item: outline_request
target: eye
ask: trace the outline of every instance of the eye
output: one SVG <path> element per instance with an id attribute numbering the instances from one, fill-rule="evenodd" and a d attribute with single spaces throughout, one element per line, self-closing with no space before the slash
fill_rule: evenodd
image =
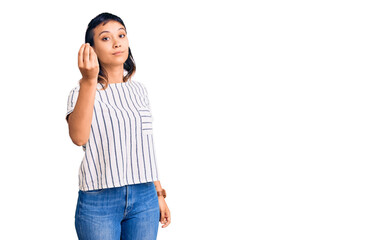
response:
<path id="1" fill-rule="evenodd" d="M 105 37 L 101 39 L 104 40 L 109 37 Z"/>
<path id="2" fill-rule="evenodd" d="M 125 37 L 125 34 L 121 34 L 119 35 Z"/>

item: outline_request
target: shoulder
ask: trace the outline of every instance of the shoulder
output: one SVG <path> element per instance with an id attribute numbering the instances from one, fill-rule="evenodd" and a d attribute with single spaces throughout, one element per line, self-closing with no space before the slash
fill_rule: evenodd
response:
<path id="1" fill-rule="evenodd" d="M 71 87 L 70 93 L 77 92 L 79 91 L 80 87 L 80 85 L 78 85 L 76 86 L 72 88 Z"/>
<path id="2" fill-rule="evenodd" d="M 78 86 L 74 86 L 76 87 L 71 88 L 68 95 L 68 100 L 70 100 L 72 102 L 76 100 L 78 96 L 79 90 L 80 87 Z"/>
<path id="3" fill-rule="evenodd" d="M 140 86 L 144 86 L 145 85 L 141 82 L 137 80 L 130 80 L 135 84 Z"/>
<path id="4" fill-rule="evenodd" d="M 145 92 L 147 93 L 146 87 L 144 83 L 138 81 L 132 80 L 132 82 L 142 88 L 144 91 Z"/>

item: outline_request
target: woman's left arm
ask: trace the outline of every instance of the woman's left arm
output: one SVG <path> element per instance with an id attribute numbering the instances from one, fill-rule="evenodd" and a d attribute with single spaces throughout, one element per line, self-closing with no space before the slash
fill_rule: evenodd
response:
<path id="1" fill-rule="evenodd" d="M 158 196 L 159 205 L 160 209 L 160 222 L 165 225 L 162 226 L 162 229 L 163 228 L 167 227 L 170 223 L 171 221 L 171 217 L 170 212 L 164 197 L 161 195 L 162 196 Z M 154 181 L 154 186 L 155 184 L 156 191 L 162 191 L 162 187 L 161 186 L 160 181 Z"/>

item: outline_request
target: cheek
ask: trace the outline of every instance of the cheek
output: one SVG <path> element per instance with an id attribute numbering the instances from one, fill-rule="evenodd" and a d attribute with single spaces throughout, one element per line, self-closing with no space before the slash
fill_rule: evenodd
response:
<path id="1" fill-rule="evenodd" d="M 98 58 L 103 60 L 107 58 L 107 52 L 110 51 L 105 48 L 106 47 L 101 46 L 97 48 L 96 53 L 98 57 Z"/>
<path id="2" fill-rule="evenodd" d="M 125 39 L 123 43 L 124 45 L 124 46 L 128 47 L 129 46 L 129 42 L 128 39 Z"/>

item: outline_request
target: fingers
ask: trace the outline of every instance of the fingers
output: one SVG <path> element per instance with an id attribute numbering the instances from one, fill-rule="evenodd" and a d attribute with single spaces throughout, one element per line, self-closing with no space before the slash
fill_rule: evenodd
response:
<path id="1" fill-rule="evenodd" d="M 78 55 L 78 64 L 81 69 L 83 66 L 83 52 L 86 44 L 82 44 L 79 50 Z"/>
<path id="2" fill-rule="evenodd" d="M 91 46 L 89 46 L 90 48 L 90 61 L 92 65 L 93 66 L 94 66 L 98 65 L 98 61 L 97 56 L 94 50 Z"/>
<path id="3" fill-rule="evenodd" d="M 94 81 L 93 79 L 97 79 L 99 71 L 99 61 L 96 54 L 94 50 L 95 49 L 91 47 L 89 43 L 86 43 L 81 45 L 78 56 L 78 62 L 79 68 L 83 78 L 90 79 Z"/>
<path id="4" fill-rule="evenodd" d="M 85 45 L 83 60 L 85 65 L 87 66 L 88 63 L 90 63 L 90 54 L 89 56 L 90 51 L 90 47 L 88 43 L 86 44 Z"/>
<path id="5" fill-rule="evenodd" d="M 170 213 L 168 209 L 167 208 L 165 212 L 163 212 L 161 220 L 161 223 L 164 224 L 162 227 L 163 228 L 167 227 L 170 223 L 171 222 L 171 218 Z"/>
<path id="6" fill-rule="evenodd" d="M 99 64 L 97 56 L 94 50 L 90 45 L 89 43 L 84 43 L 86 44 L 82 44 L 79 50 L 78 57 L 78 64 L 80 68 L 96 66 Z"/>
<path id="7" fill-rule="evenodd" d="M 160 213 L 161 213 L 160 221 L 163 225 L 165 222 L 165 211 L 161 211 Z"/>

